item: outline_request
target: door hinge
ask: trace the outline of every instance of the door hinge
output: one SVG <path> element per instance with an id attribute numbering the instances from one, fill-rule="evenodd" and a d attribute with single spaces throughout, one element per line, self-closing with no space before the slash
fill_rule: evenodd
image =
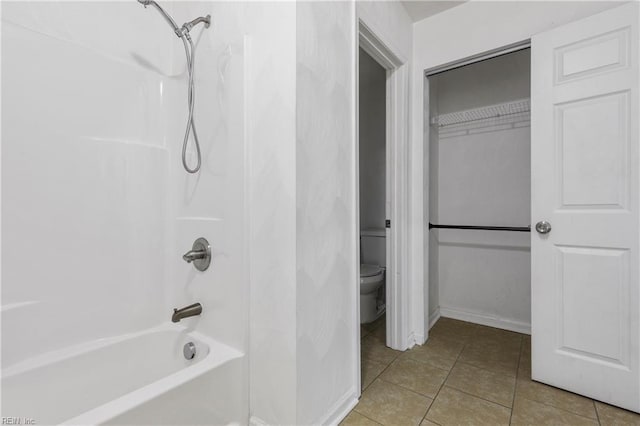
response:
<path id="1" fill-rule="evenodd" d="M 385 228 L 390 228 L 391 226 L 391 222 L 388 218 L 386 221 L 385 219 Z"/>

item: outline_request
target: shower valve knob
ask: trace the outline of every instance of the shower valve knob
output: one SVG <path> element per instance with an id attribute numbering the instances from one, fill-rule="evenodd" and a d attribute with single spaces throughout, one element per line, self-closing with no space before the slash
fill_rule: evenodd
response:
<path id="1" fill-rule="evenodd" d="M 211 248 L 207 240 L 201 237 L 196 240 L 193 244 L 192 249 L 183 255 L 183 259 L 188 263 L 192 263 L 197 270 L 201 271 L 205 271 L 209 267 L 211 260 Z"/>

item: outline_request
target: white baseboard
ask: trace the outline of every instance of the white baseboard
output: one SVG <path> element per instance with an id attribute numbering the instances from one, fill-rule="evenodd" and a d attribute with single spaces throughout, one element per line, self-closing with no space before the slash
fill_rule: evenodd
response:
<path id="1" fill-rule="evenodd" d="M 430 330 L 441 316 L 440 306 L 429 316 L 429 328 Z"/>
<path id="2" fill-rule="evenodd" d="M 414 334 L 413 337 L 414 337 L 413 342 L 414 343 L 410 346 L 412 347 L 417 344 L 418 345 L 422 345 L 425 343 L 425 339 L 423 334 Z"/>
<path id="3" fill-rule="evenodd" d="M 530 323 L 525 323 L 508 319 L 500 318 L 478 313 L 464 311 L 452 308 L 443 307 L 441 306 L 438 312 L 439 317 L 450 318 L 475 323 L 483 325 L 507 330 L 525 334 L 531 334 L 531 327 Z"/>
<path id="4" fill-rule="evenodd" d="M 355 389 L 351 389 L 340 398 L 333 406 L 325 417 L 320 421 L 314 423 L 314 424 L 329 425 L 338 425 L 351 411 L 358 403 L 357 393 Z"/>

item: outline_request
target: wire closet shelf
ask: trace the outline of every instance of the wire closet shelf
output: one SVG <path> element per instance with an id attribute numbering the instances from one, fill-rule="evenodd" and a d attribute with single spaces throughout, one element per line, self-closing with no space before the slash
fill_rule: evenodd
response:
<path id="1" fill-rule="evenodd" d="M 528 115 L 530 112 L 530 98 L 508 102 L 455 112 L 442 114 L 431 119 L 431 124 L 440 127 L 450 126 L 467 123 L 489 120 L 506 117 L 521 115 Z"/>

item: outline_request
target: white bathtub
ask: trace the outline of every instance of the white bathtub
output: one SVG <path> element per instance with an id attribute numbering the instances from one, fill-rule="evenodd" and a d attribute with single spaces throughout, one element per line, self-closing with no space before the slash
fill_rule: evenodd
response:
<path id="1" fill-rule="evenodd" d="M 141 332 L 92 342 L 35 357 L 2 370 L 2 416 L 32 419 L 37 424 L 159 424 L 242 424 L 247 422 L 245 367 L 242 353 L 196 332 L 186 330 L 180 326 L 169 323 Z M 192 341 L 196 347 L 196 357 L 187 361 L 183 354 L 183 345 Z"/>

